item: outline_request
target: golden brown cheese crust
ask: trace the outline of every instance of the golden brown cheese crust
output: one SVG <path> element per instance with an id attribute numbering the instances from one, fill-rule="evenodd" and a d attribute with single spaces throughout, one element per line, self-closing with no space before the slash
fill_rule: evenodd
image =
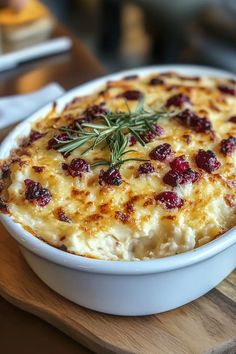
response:
<path id="1" fill-rule="evenodd" d="M 9 170 L 2 178 L 0 186 L 1 195 L 0 209 L 4 212 L 9 212 L 14 220 L 38 237 L 55 246 L 77 254 L 102 259 L 134 259 L 155 258 L 187 251 L 212 240 L 236 224 L 236 154 L 234 149 L 230 154 L 224 154 L 221 150 L 221 140 L 236 136 L 236 123 L 229 118 L 236 116 L 236 95 L 219 89 L 221 85 L 235 89 L 235 82 L 208 78 L 183 77 L 174 72 L 146 77 L 108 82 L 106 86 L 99 92 L 90 96 L 76 98 L 66 106 L 61 114 L 52 111 L 48 116 L 36 122 L 32 127 L 33 131 L 41 132 L 42 136 L 29 144 L 25 142 L 19 150 L 14 152 L 8 162 Z M 170 106 L 169 110 L 183 111 L 188 108 L 200 117 L 205 117 L 212 123 L 212 130 L 205 132 L 197 132 L 176 118 L 161 119 L 158 123 L 164 130 L 164 134 L 141 146 L 138 142 L 133 145 L 128 157 L 150 159 L 149 154 L 159 144 L 171 144 L 172 154 L 166 161 L 150 160 L 155 173 L 139 174 L 139 167 L 143 162 L 131 161 L 123 164 L 120 169 L 123 183 L 118 186 L 99 183 L 100 166 L 73 178 L 63 167 L 63 163 L 69 165 L 74 158 L 83 158 L 90 164 L 102 159 L 109 159 L 109 151 L 100 146 L 82 156 L 82 147 L 75 150 L 67 157 L 54 149 L 48 149 L 48 141 L 59 134 L 61 126 L 67 126 L 81 117 L 87 108 L 104 102 L 110 111 L 126 111 L 127 107 L 121 94 L 130 90 L 140 91 L 145 96 L 145 106 L 155 110 L 163 109 L 170 98 L 181 93 L 187 96 L 191 103 L 185 102 L 180 107 Z M 163 178 L 170 169 L 170 161 L 183 154 L 192 169 L 200 174 L 196 182 L 179 185 L 173 187 L 164 182 Z M 26 187 L 25 182 L 26 178 L 38 182 L 49 191 L 51 197 L 46 206 L 40 206 L 25 197 Z M 210 174 L 196 165 L 196 156 L 199 149 L 210 150 L 214 153 L 221 166 Z M 182 198 L 184 204 L 179 208 L 166 208 L 164 204 L 157 202 L 157 196 L 164 191 L 172 191 Z M 135 110 L 138 100 L 128 100 L 130 110 Z M 150 84 L 151 78 L 157 78 L 161 81 L 155 85 Z"/>

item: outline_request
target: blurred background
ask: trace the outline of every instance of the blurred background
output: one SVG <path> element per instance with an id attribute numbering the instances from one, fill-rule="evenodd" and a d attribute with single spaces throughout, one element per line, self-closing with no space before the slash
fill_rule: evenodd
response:
<path id="1" fill-rule="evenodd" d="M 161 63 L 173 63 L 178 62 L 211 65 L 221 67 L 236 72 L 236 0 L 123 0 L 43 0 L 56 16 L 77 34 L 80 38 L 102 62 L 109 72 L 125 68 Z"/>
<path id="2" fill-rule="evenodd" d="M 120 69 L 146 65 L 168 63 L 191 63 L 209 65 L 226 69 L 236 72 L 236 0 L 92 0 L 44 0 L 40 2 L 45 5 L 52 15 L 50 22 L 46 17 L 39 23 L 31 31 L 31 37 L 27 34 L 27 30 L 25 26 L 20 36 L 20 23 L 18 27 L 18 35 L 12 32 L 6 19 L 6 14 L 1 14 L 5 10 L 0 10 L 0 25 L 2 36 L 2 53 L 11 50 L 14 46 L 20 48 L 36 40 L 41 40 L 51 35 L 53 24 L 52 17 L 56 17 L 80 39 L 100 61 L 109 73 Z"/>

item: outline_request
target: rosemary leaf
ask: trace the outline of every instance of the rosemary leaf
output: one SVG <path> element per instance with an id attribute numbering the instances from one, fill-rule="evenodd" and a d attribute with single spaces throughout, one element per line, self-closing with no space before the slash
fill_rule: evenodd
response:
<path id="1" fill-rule="evenodd" d="M 64 141 L 57 140 L 56 149 L 61 152 L 68 153 L 76 149 L 86 146 L 86 147 L 81 154 L 84 155 L 96 147 L 101 145 L 101 150 L 107 148 L 110 152 L 109 161 L 101 160 L 91 164 L 92 168 L 103 165 L 111 167 L 115 166 L 119 167 L 124 163 L 130 161 L 147 161 L 149 160 L 138 158 L 130 158 L 124 159 L 123 157 L 128 154 L 135 152 L 135 150 L 127 149 L 130 135 L 134 136 L 141 145 L 145 147 L 145 143 L 140 135 L 148 130 L 154 131 L 153 126 L 160 119 L 171 117 L 180 112 L 169 112 L 165 110 L 161 111 L 156 111 L 144 108 L 144 102 L 145 98 L 143 95 L 137 105 L 135 110 L 132 112 L 126 99 L 125 103 L 127 110 L 126 112 L 113 112 L 109 111 L 100 115 L 95 117 L 92 123 L 83 122 L 82 124 L 76 123 L 74 130 L 66 127 L 61 127 L 60 130 L 68 133 L 68 139 Z"/>

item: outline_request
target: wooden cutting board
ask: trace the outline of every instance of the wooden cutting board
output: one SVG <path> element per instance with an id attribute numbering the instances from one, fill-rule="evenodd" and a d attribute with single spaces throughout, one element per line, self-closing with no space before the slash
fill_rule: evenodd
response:
<path id="1" fill-rule="evenodd" d="M 82 308 L 63 298 L 44 285 L 31 270 L 23 259 L 15 242 L 0 224 L 0 294 L 11 303 L 45 320 L 93 351 L 100 354 L 113 353 L 126 354 L 130 353 L 145 354 L 201 354 L 205 353 L 212 354 L 236 354 L 236 348 L 236 270 L 215 289 L 202 298 L 180 308 L 160 315 L 141 317 L 120 317 L 101 314 Z"/>

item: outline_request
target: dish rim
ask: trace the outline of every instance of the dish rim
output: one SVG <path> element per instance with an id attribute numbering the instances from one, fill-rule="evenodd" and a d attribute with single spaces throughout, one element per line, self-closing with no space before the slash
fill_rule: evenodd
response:
<path id="1" fill-rule="evenodd" d="M 10 216 L 0 213 L 0 220 L 15 240 L 21 245 L 40 257 L 57 264 L 70 268 L 94 273 L 113 274 L 147 274 L 164 272 L 189 266 L 203 261 L 216 255 L 236 243 L 236 226 L 229 230 L 212 241 L 195 249 L 176 255 L 147 260 L 124 261 L 120 260 L 119 261 L 95 259 L 77 255 L 62 251 L 31 234 L 27 231 L 19 224 L 14 221 Z M 59 112 L 75 95 L 81 95 L 88 94 L 91 90 L 95 92 L 105 83 L 110 80 L 114 80 L 128 75 L 137 74 L 140 76 L 168 71 L 174 71 L 186 75 L 193 75 L 221 77 L 228 77 L 236 79 L 236 75 L 227 71 L 211 67 L 195 65 L 174 64 L 168 65 L 158 65 L 121 71 L 101 77 L 78 86 L 61 95 L 56 101 Z M 17 147 L 16 137 L 27 135 L 30 130 L 31 123 L 39 119 L 48 113 L 52 106 L 51 102 L 38 110 L 25 120 L 17 125 L 5 138 L 0 146 L 0 160 L 8 156 L 9 151 Z"/>

